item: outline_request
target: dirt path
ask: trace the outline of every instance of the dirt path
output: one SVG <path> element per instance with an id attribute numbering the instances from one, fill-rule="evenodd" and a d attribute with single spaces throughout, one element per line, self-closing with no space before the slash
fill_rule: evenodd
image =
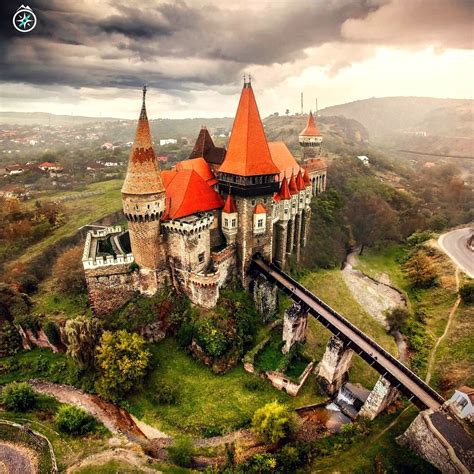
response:
<path id="1" fill-rule="evenodd" d="M 384 273 L 379 281 L 370 277 L 359 270 L 353 268 L 357 263 L 356 250 L 347 256 L 346 263 L 342 271 L 342 275 L 343 279 L 355 300 L 363 307 L 368 314 L 388 330 L 389 328 L 386 318 L 386 312 L 400 306 L 406 307 L 407 303 L 406 299 L 402 292 L 391 286 L 389 277 Z M 400 332 L 397 331 L 392 334 L 396 342 L 399 354 L 399 359 L 403 362 L 408 361 L 408 347 L 405 339 Z"/>
<path id="2" fill-rule="evenodd" d="M 91 469 L 95 466 L 102 465 L 112 460 L 117 461 L 121 461 L 140 469 L 140 472 L 147 473 L 159 473 L 162 471 L 158 471 L 147 466 L 147 463 L 152 459 L 148 457 L 133 451 L 121 448 L 116 448 L 92 455 L 69 467 L 66 472 L 69 473 L 73 473 L 82 468 L 87 467 Z"/>
<path id="3" fill-rule="evenodd" d="M 431 380 L 436 354 L 438 347 L 442 341 L 447 335 L 453 319 L 461 300 L 459 293 L 457 298 L 449 313 L 448 320 L 446 324 L 445 329 L 442 335 L 438 339 L 435 344 L 431 352 L 430 357 L 428 362 L 427 373 L 425 379 L 426 384 Z M 456 267 L 455 275 L 456 283 L 456 290 L 459 291 L 460 282 L 459 275 L 459 267 Z"/>
<path id="4" fill-rule="evenodd" d="M 20 445 L 3 441 L 0 441 L 0 473 L 13 474 L 33 474 L 38 472 L 38 463 L 37 454 L 32 450 Z"/>
<path id="5" fill-rule="evenodd" d="M 119 437 L 124 437 L 133 442 L 144 442 L 150 438 L 162 435 L 167 438 L 167 435 L 152 427 L 140 421 L 140 427 L 128 412 L 117 406 L 104 400 L 97 396 L 89 394 L 68 385 L 62 385 L 44 381 L 33 380 L 29 382 L 35 390 L 46 395 L 52 396 L 61 402 L 71 404 L 80 407 L 102 422 L 110 431 Z"/>

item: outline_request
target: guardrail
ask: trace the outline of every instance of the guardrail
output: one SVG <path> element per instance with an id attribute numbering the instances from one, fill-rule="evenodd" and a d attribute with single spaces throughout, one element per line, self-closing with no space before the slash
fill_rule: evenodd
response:
<path id="1" fill-rule="evenodd" d="M 402 372 L 406 375 L 420 387 L 424 391 L 441 405 L 446 401 L 440 395 L 421 379 L 403 364 L 363 332 L 319 298 L 298 282 L 282 271 L 272 263 L 266 262 L 262 257 L 254 258 L 254 262 L 257 264 L 258 268 L 272 278 L 270 271 L 276 272 L 281 277 L 285 279 L 324 309 L 339 321 L 349 328 L 368 344 L 381 354 Z M 378 362 L 370 354 L 366 354 L 385 370 L 389 370 Z M 291 288 L 285 288 L 291 295 L 295 296 Z M 397 379 L 395 375 L 391 374 L 396 380 L 402 384 L 402 382 Z M 318 313 L 318 316 L 324 318 L 324 314 Z M 332 326 L 331 322 L 326 320 L 327 324 Z M 351 342 L 351 338 L 346 337 Z M 359 348 L 364 352 L 362 348 Z"/>

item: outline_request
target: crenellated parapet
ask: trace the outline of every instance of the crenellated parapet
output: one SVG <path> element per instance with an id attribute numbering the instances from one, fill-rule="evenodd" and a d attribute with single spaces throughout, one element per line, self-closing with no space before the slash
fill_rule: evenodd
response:
<path id="1" fill-rule="evenodd" d="M 214 217 L 211 213 L 207 213 L 202 216 L 193 216 L 193 218 L 187 218 L 167 221 L 162 223 L 162 229 L 170 233 L 175 233 L 183 235 L 192 235 L 203 231 L 210 228 L 210 227 L 214 221 Z"/>
<path id="2" fill-rule="evenodd" d="M 83 260 L 83 266 L 85 270 L 92 269 L 109 266 L 118 265 L 130 264 L 134 262 L 133 254 L 130 253 L 124 256 L 123 255 L 119 255 L 115 257 L 108 255 L 104 258 L 103 256 Z"/>

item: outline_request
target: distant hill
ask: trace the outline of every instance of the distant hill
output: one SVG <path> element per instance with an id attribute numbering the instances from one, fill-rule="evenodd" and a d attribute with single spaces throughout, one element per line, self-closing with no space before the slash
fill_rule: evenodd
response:
<path id="1" fill-rule="evenodd" d="M 32 125 L 78 125 L 86 123 L 103 122 L 114 121 L 118 120 L 117 118 L 107 117 L 94 117 L 65 115 L 58 115 L 49 113 L 41 112 L 26 113 L 22 112 L 0 112 L 0 124 Z"/>
<path id="2" fill-rule="evenodd" d="M 322 116 L 330 116 L 337 115 L 357 120 L 367 128 L 371 138 L 377 140 L 385 136 L 408 131 L 422 130 L 425 128 L 433 134 L 455 134 L 453 127 L 449 122 L 450 116 L 455 115 L 461 123 L 467 118 L 472 121 L 473 100 L 464 99 L 446 99 L 415 97 L 387 97 L 383 98 L 374 98 L 328 107 L 318 112 Z"/>

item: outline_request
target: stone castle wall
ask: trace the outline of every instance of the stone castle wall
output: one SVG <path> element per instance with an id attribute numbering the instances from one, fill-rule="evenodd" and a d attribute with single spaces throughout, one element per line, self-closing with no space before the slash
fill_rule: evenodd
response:
<path id="1" fill-rule="evenodd" d="M 89 295 L 89 299 L 95 315 L 99 316 L 106 315 L 120 308 L 131 299 L 136 292 L 140 290 L 140 276 L 138 271 L 131 271 L 129 264 L 117 265 L 85 269 L 86 281 Z"/>

